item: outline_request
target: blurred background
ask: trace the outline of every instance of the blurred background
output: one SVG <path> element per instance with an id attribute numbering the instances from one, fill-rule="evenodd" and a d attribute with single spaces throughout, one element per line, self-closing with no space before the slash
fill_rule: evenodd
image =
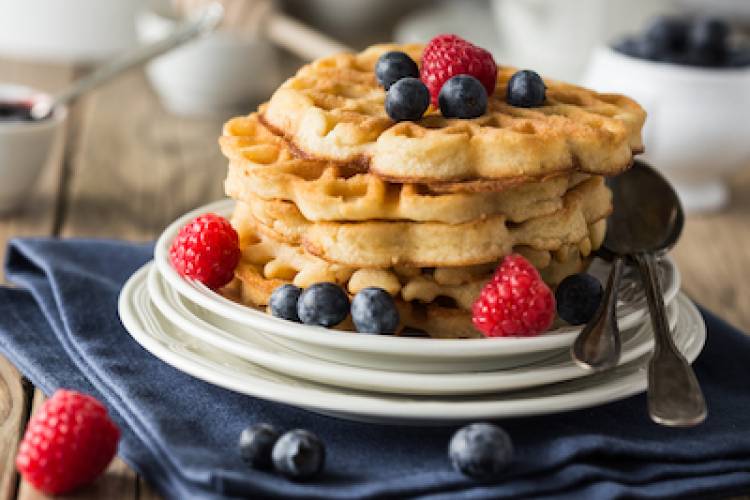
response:
<path id="1" fill-rule="evenodd" d="M 178 48 L 150 63 L 145 72 L 147 86 L 142 97 L 156 97 L 151 116 L 167 115 L 202 122 L 215 136 L 223 118 L 251 111 L 305 60 L 327 52 L 287 25 L 272 41 L 265 30 L 268 11 L 281 13 L 354 50 L 381 41 L 424 42 L 439 33 L 454 32 L 491 51 L 499 63 L 533 69 L 544 75 L 590 86 L 597 90 L 627 93 L 641 103 L 650 114 L 645 133 L 646 159 L 661 168 L 677 186 L 689 212 L 720 210 L 731 198 L 724 177 L 750 163 L 750 130 L 746 119 L 750 104 L 750 55 L 741 48 L 750 30 L 750 0 L 227 0 L 227 20 L 216 33 Z M 138 45 L 156 41 L 172 33 L 182 19 L 206 4 L 206 0 L 65 0 L 0 0 L 0 66 L 4 83 L 31 83 L 34 89 L 0 87 L 0 102 L 39 91 L 52 92 L 65 86 L 54 76 L 70 70 L 66 83 Z M 689 51 L 677 55 L 660 53 L 659 43 L 672 36 L 665 14 L 691 23 L 709 20 L 725 23 L 727 45 L 734 51 L 718 63 L 713 56 L 701 59 Z M 4 151 L 0 136 L 0 163 L 35 162 L 20 175 L 16 172 L 0 174 L 6 178 L 5 194 L 0 190 L 0 208 L 16 206 L 36 179 L 40 154 Z M 212 153 L 201 152 L 221 169 L 212 134 L 204 134 Z M 51 131 L 28 142 L 49 144 L 43 151 L 51 150 L 57 138 Z M 22 77 L 35 69 L 44 68 L 49 76 Z M 121 120 L 128 120 L 128 110 L 123 108 Z M 709 42 L 716 33 L 708 29 Z M 279 43 L 279 36 L 292 44 Z"/>

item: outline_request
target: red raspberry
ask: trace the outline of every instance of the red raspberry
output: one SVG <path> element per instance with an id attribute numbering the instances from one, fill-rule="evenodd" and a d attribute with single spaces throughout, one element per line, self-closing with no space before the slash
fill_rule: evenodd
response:
<path id="1" fill-rule="evenodd" d="M 461 74 L 471 75 L 481 82 L 490 97 L 494 93 L 497 75 L 497 67 L 491 53 L 455 35 L 445 34 L 434 37 L 427 45 L 422 55 L 420 74 L 421 79 L 429 89 L 434 107 L 438 105 L 438 95 L 444 83 L 452 77 Z"/>
<path id="2" fill-rule="evenodd" d="M 215 290 L 225 285 L 231 281 L 240 258 L 239 241 L 238 235 L 227 219 L 212 213 L 207 213 L 196 218 L 187 224 L 181 229 L 170 248 L 170 259 L 173 266 L 182 276 L 196 280 Z"/>
<path id="3" fill-rule="evenodd" d="M 475 327 L 489 337 L 518 336 L 533 336 L 547 330 L 551 325 L 555 315 L 555 300 L 552 291 L 542 280 L 537 270 L 524 258 L 516 253 L 504 258 L 490 282 L 485 285 L 479 297 L 473 305 L 473 323 Z"/>
<path id="4" fill-rule="evenodd" d="M 90 483 L 104 471 L 116 453 L 120 432 L 108 415 L 106 408 L 93 397 L 73 391 L 60 389 L 43 404 L 37 413 L 30 419 L 16 458 L 16 467 L 25 480 L 44 493 L 51 494 L 65 493 Z"/>

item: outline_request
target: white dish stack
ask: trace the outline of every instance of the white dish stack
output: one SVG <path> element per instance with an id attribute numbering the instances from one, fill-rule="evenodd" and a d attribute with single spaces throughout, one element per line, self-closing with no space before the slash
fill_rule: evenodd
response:
<path id="1" fill-rule="evenodd" d="M 653 334 L 640 284 L 635 275 L 627 275 L 620 292 L 617 315 L 623 338 L 623 351 L 619 367 L 598 374 L 574 365 L 568 351 L 581 327 L 562 326 L 536 337 L 445 340 L 351 333 L 292 323 L 229 300 L 202 285 L 180 277 L 169 263 L 168 248 L 181 226 L 201 213 L 212 212 L 229 217 L 234 202 L 220 201 L 185 215 L 168 227 L 157 242 L 154 261 L 135 273 L 122 290 L 119 307 L 121 319 L 129 333 L 154 355 L 181 370 L 209 382 L 242 393 L 348 419 L 394 423 L 433 424 L 544 414 L 594 406 L 642 392 L 646 386 L 646 365 L 653 346 Z M 672 259 L 661 260 L 664 301 L 667 306 L 676 345 L 691 362 L 699 355 L 705 340 L 705 325 L 695 305 L 680 290 L 680 275 Z M 590 273 L 605 279 L 609 265 L 600 261 L 593 264 Z"/>

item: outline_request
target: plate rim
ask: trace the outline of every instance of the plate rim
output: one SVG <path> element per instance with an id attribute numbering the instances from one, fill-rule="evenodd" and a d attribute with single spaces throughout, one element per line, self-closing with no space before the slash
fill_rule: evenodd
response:
<path id="1" fill-rule="evenodd" d="M 571 362 L 565 365 L 545 366 L 543 360 L 514 368 L 471 372 L 467 371 L 444 373 L 407 372 L 341 364 L 296 352 L 294 358 L 288 358 L 239 335 L 225 331 L 199 316 L 186 305 L 174 303 L 186 299 L 173 290 L 174 297 L 166 296 L 168 284 L 163 279 L 155 266 L 151 265 L 147 273 L 147 287 L 151 301 L 164 318 L 183 332 L 214 347 L 273 371 L 323 384 L 353 389 L 416 395 L 444 395 L 477 394 L 508 391 L 544 385 L 587 376 L 592 373 Z M 642 324 L 633 328 L 635 335 L 647 337 L 626 350 L 624 345 L 620 364 L 626 364 L 650 352 L 653 347 L 653 338 L 643 333 L 649 326 Z M 670 324 L 673 328 L 677 320 L 679 305 L 673 302 L 669 307 Z M 264 340 L 284 351 L 294 351 L 290 348 L 278 345 L 269 340 Z"/>
<path id="2" fill-rule="evenodd" d="M 246 373 L 245 378 L 253 378 L 251 386 L 243 384 L 240 377 L 227 377 L 225 372 L 230 369 L 214 364 L 208 369 L 205 361 L 200 365 L 166 348 L 140 329 L 138 315 L 131 310 L 136 285 L 143 280 L 148 267 L 144 266 L 131 276 L 123 287 L 118 300 L 118 312 L 126 331 L 142 346 L 156 357 L 185 373 L 210 383 L 242 394 L 303 408 L 319 413 L 355 420 L 377 421 L 382 423 L 433 424 L 441 425 L 485 418 L 494 419 L 540 415 L 590 407 L 615 401 L 642 392 L 646 387 L 646 356 L 614 370 L 628 370 L 624 376 L 580 390 L 573 390 L 565 393 L 532 397 L 526 399 L 477 401 L 468 398 L 445 400 L 436 397 L 420 398 L 358 392 L 334 393 L 329 386 L 300 387 L 251 376 Z M 696 321 L 698 336 L 692 340 L 691 351 L 684 353 L 691 362 L 701 353 L 706 337 L 705 323 L 697 308 L 685 294 L 679 292 L 680 311 Z M 574 381 L 562 382 L 553 386 L 560 387 L 583 380 L 595 380 L 601 374 Z"/>

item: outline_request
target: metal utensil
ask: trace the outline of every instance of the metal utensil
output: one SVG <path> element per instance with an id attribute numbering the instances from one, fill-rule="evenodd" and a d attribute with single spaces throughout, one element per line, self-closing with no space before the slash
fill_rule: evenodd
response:
<path id="1" fill-rule="evenodd" d="M 191 18 L 180 26 L 169 36 L 156 42 L 138 48 L 101 66 L 85 77 L 75 82 L 69 87 L 53 95 L 48 99 L 40 100 L 33 105 L 30 112 L 33 119 L 40 120 L 45 118 L 58 106 L 70 102 L 83 94 L 121 74 L 125 71 L 144 63 L 201 35 L 207 34 L 217 27 L 223 18 L 224 10 L 221 4 L 214 2 L 205 7 L 197 16 Z"/>
<path id="2" fill-rule="evenodd" d="M 656 256 L 665 252 L 676 243 L 684 225 L 684 212 L 674 189 L 656 170 L 642 162 L 636 162 L 632 168 L 623 174 L 612 179 L 610 183 L 615 211 L 609 219 L 605 247 L 616 254 L 631 256 L 638 265 L 649 305 L 650 314 L 655 336 L 655 346 L 648 370 L 648 402 L 649 414 L 656 423 L 672 426 L 693 426 L 703 421 L 707 413 L 706 404 L 698 382 L 690 365 L 676 348 L 670 333 L 657 270 Z"/>

